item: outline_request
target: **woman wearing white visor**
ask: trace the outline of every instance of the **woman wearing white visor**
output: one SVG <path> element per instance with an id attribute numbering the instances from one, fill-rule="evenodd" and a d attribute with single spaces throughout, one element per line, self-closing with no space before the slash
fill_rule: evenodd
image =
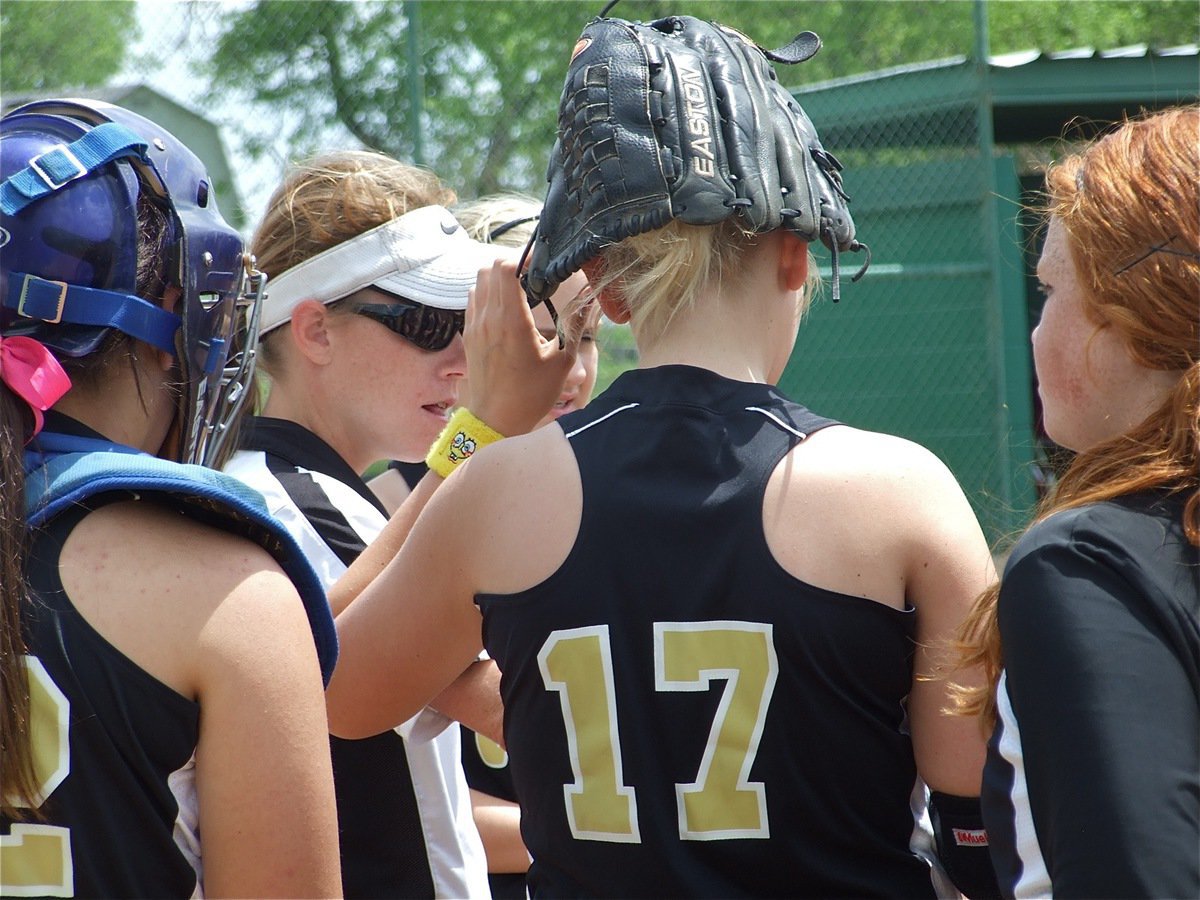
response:
<path id="1" fill-rule="evenodd" d="M 227 472 L 255 487 L 300 543 L 329 591 L 387 523 L 386 513 L 359 475 L 378 459 L 422 460 L 445 426 L 468 367 L 462 334 L 470 290 L 480 269 L 491 267 L 504 250 L 472 241 L 446 208 L 456 198 L 433 174 L 373 153 L 357 151 L 330 154 L 298 167 L 275 192 L 253 241 L 253 253 L 271 278 L 262 316 L 260 366 L 271 382 L 262 412 L 248 421 Z M 486 864 L 461 767 L 459 731 L 447 717 L 429 707 L 394 730 L 361 741 L 332 740 L 345 896 L 471 897 L 488 896 Z M 460 719 L 472 717 L 451 705 L 463 690 L 434 704 Z"/>

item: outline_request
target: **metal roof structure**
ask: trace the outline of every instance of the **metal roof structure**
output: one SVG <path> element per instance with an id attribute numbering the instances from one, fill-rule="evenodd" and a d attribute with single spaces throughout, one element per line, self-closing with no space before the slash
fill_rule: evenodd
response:
<path id="1" fill-rule="evenodd" d="M 1188 44 L 1167 48 L 1154 48 L 1141 44 L 1104 50 L 1087 47 L 1056 51 L 1030 50 L 990 56 L 985 70 L 966 55 L 892 68 L 803 86 L 793 89 L 815 121 L 823 121 L 839 106 L 837 118 L 862 140 L 885 128 L 895 134 L 896 124 L 967 104 L 987 103 L 992 108 L 995 143 L 1026 143 L 1059 136 L 1065 118 L 1083 123 L 1107 124 L 1144 110 L 1200 100 L 1200 45 Z M 847 146 L 834 135 L 821 134 L 828 145 Z M 846 111 L 847 93 L 853 93 L 853 109 Z"/>

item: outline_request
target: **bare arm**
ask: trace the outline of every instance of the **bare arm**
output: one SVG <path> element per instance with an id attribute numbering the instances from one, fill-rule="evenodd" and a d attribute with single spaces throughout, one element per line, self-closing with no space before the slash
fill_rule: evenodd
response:
<path id="1" fill-rule="evenodd" d="M 268 897 L 328 897 L 340 895 L 336 812 L 320 675 L 309 629 L 294 589 L 282 574 L 266 572 L 249 578 L 222 603 L 201 632 L 199 696 L 202 710 L 200 740 L 197 752 L 197 780 L 204 845 L 205 891 L 209 896 Z"/>
<path id="2" fill-rule="evenodd" d="M 946 715 L 950 702 L 946 676 L 962 684 L 983 678 L 979 671 L 949 671 L 948 642 L 975 598 L 996 576 L 986 542 L 963 492 L 947 468 L 929 450 L 896 437 L 833 426 L 815 433 L 785 458 L 770 480 L 764 521 L 773 553 L 789 571 L 807 582 L 902 609 L 909 605 L 916 610 L 917 651 L 908 710 L 919 773 L 932 789 L 961 796 L 978 796 L 986 742 L 977 720 Z"/>
<path id="3" fill-rule="evenodd" d="M 491 448 L 482 449 L 436 492 L 399 553 L 353 602 L 336 617 L 341 655 L 326 694 L 331 733 L 348 738 L 369 737 L 408 719 L 449 686 L 475 660 L 482 648 L 480 614 L 474 603 L 474 558 L 479 516 L 488 514 L 488 498 L 475 475 L 481 464 L 486 468 Z"/>
<path id="4" fill-rule="evenodd" d="M 418 516 L 444 479 L 432 471 L 427 473 L 398 508 L 385 527 L 348 569 L 328 591 L 328 597 L 334 616 L 338 616 L 384 569 L 397 554 L 407 538 Z"/>
<path id="5" fill-rule="evenodd" d="M 312 635 L 297 591 L 267 552 L 245 539 L 201 525 L 148 501 L 110 504 L 87 517 L 72 533 L 62 555 L 64 587 L 87 622 L 132 661 L 168 687 L 201 706 L 196 781 L 204 858 L 205 893 L 211 896 L 336 896 L 341 892 L 336 817 L 321 678 Z"/>
<path id="6" fill-rule="evenodd" d="M 483 735 L 503 747 L 503 709 L 499 692 L 500 671 L 494 661 L 488 659 L 476 661 L 448 687 L 439 694 L 429 705 L 446 716 L 465 725 L 473 731 Z"/>
<path id="7" fill-rule="evenodd" d="M 520 833 L 520 807 L 516 804 L 471 788 L 470 792 L 474 819 L 485 849 L 489 873 L 523 873 L 529 870 L 530 858 Z"/>
<path id="8" fill-rule="evenodd" d="M 913 742 L 919 774 L 931 790 L 970 798 L 980 795 L 982 768 L 986 752 L 986 738 L 977 719 L 946 714 L 953 705 L 949 692 L 950 680 L 963 684 L 981 684 L 984 676 L 980 670 L 955 670 L 949 643 L 977 595 L 996 579 L 995 571 L 985 539 L 974 514 L 955 479 L 938 461 L 917 482 L 924 503 L 922 514 L 912 517 L 913 527 L 907 556 L 906 593 L 917 612 L 917 645 L 914 682 L 909 704 Z"/>

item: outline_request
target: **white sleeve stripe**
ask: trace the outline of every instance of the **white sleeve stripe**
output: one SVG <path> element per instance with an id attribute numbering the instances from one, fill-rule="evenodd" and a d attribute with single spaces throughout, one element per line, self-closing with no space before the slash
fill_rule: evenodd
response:
<path id="1" fill-rule="evenodd" d="M 756 412 L 760 413 L 772 421 L 786 431 L 796 436 L 801 440 L 807 439 L 807 434 L 797 429 L 793 426 L 785 422 L 770 411 L 757 407 L 745 407 L 746 411 Z"/>
<path id="2" fill-rule="evenodd" d="M 581 426 L 565 435 L 569 439 L 621 412 L 639 406 L 637 402 L 624 405 L 613 410 L 598 419 Z"/>

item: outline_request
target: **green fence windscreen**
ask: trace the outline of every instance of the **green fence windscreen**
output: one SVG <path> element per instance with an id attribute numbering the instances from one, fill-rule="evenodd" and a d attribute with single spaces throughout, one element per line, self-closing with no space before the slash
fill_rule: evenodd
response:
<path id="1" fill-rule="evenodd" d="M 848 96 L 866 88 L 847 84 L 820 98 L 800 95 L 807 109 L 822 107 L 822 130 L 844 141 L 846 147 L 825 143 L 846 165 L 844 176 L 860 238 L 871 245 L 873 261 L 868 274 L 854 286 L 846 282 L 858 257 L 843 259 L 842 302 L 834 306 L 826 295 L 813 306 L 781 383 L 784 390 L 819 412 L 861 428 L 898 434 L 928 447 L 946 463 L 964 487 L 991 539 L 1021 527 L 1034 498 L 1028 464 L 1031 435 L 1028 371 L 1020 350 L 1005 343 L 1026 339 L 1021 251 L 1005 221 L 1016 216 L 1016 206 L 997 197 L 998 174 L 1007 168 L 1012 199 L 1018 194 L 1012 160 L 995 160 L 981 153 L 975 104 L 932 102 L 923 111 L 915 100 L 890 117 L 846 122 L 837 109 L 861 110 Z M 1019 281 L 1015 301 L 1005 308 L 1001 290 L 1006 269 Z"/>

